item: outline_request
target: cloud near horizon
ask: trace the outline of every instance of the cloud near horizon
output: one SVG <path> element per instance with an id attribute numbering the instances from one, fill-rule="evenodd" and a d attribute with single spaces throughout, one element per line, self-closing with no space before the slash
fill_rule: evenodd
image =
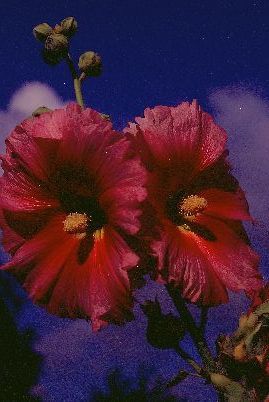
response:
<path id="1" fill-rule="evenodd" d="M 31 82 L 27 82 L 20 87 L 11 97 L 6 110 L 0 110 L 0 152 L 4 152 L 4 140 L 15 126 L 24 119 L 32 114 L 32 112 L 40 106 L 46 106 L 52 109 L 63 107 L 65 103 L 52 87 L 46 84 L 36 81 Z"/>
<path id="2" fill-rule="evenodd" d="M 269 229 L 269 165 L 268 161 L 269 157 L 269 101 L 253 90 L 249 90 L 243 87 L 228 87 L 215 90 L 210 94 L 209 99 L 210 104 L 213 108 L 213 112 L 217 122 L 228 132 L 229 159 L 233 167 L 233 172 L 240 182 L 241 186 L 245 191 L 250 207 L 250 211 L 259 224 L 264 225 Z"/>

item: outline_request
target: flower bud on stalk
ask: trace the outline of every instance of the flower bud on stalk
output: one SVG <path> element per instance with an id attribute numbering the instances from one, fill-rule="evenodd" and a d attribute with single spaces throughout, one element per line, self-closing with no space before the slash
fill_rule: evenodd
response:
<path id="1" fill-rule="evenodd" d="M 101 74 L 101 70 L 102 66 L 101 57 L 96 53 L 92 51 L 87 51 L 80 56 L 78 66 L 81 71 L 81 72 L 85 74 L 85 76 L 98 76 Z"/>
<path id="2" fill-rule="evenodd" d="M 58 63 L 67 55 L 68 51 L 68 40 L 63 34 L 51 33 L 47 38 L 45 42 L 45 47 L 43 51 L 43 56 L 46 63 L 54 65 Z"/>
<path id="3" fill-rule="evenodd" d="M 37 25 L 33 30 L 33 34 L 37 40 L 43 43 L 45 42 L 47 38 L 52 32 L 52 28 L 46 23 L 44 23 Z"/>
<path id="4" fill-rule="evenodd" d="M 61 21 L 60 25 L 61 33 L 67 37 L 68 38 L 69 38 L 75 34 L 77 30 L 78 25 L 77 22 L 74 17 L 68 17 Z"/>

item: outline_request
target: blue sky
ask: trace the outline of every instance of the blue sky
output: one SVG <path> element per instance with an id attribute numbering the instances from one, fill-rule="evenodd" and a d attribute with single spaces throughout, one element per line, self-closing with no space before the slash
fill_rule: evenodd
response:
<path id="1" fill-rule="evenodd" d="M 110 115 L 117 128 L 122 128 L 137 115 L 141 115 L 146 107 L 157 105 L 176 105 L 182 101 L 197 98 L 204 108 L 213 113 L 218 122 L 228 131 L 231 161 L 249 200 L 251 211 L 256 220 L 256 226 L 247 228 L 251 239 L 262 257 L 261 269 L 268 278 L 269 184 L 268 178 L 269 130 L 269 60 L 268 56 L 269 28 L 268 20 L 269 6 L 268 1 L 213 1 L 208 0 L 124 1 L 28 1 L 24 3 L 11 0 L 0 5 L 1 23 L 0 27 L 1 41 L 0 71 L 2 75 L 0 105 L 0 146 L 3 152 L 3 139 L 17 122 L 31 113 L 35 106 L 46 103 L 49 107 L 58 107 L 69 100 L 74 100 L 72 82 L 65 64 L 52 67 L 44 64 L 40 56 L 41 45 L 32 37 L 32 28 L 43 21 L 53 25 L 67 16 L 74 15 L 78 21 L 79 30 L 72 41 L 71 52 L 75 59 L 86 50 L 98 51 L 103 60 L 104 68 L 102 77 L 85 82 L 84 94 L 87 105 Z M 135 378 L 139 364 L 147 366 L 167 378 L 178 371 L 182 363 L 174 353 L 156 350 L 146 344 L 145 336 L 146 320 L 136 306 L 136 321 L 122 328 L 112 326 L 98 334 L 92 334 L 88 324 L 82 320 L 63 320 L 49 315 L 26 300 L 23 310 L 17 318 L 20 327 L 31 325 L 40 337 L 34 346 L 45 356 L 40 381 L 46 401 L 62 400 L 67 401 L 85 401 L 91 389 L 105 384 L 106 373 L 113 367 L 120 367 L 130 378 Z M 217 331 L 229 331 L 235 326 L 234 319 L 245 309 L 245 302 L 240 296 L 234 296 L 230 304 L 221 307 L 212 312 L 208 332 L 212 345 Z M 191 382 L 187 381 L 173 391 L 179 397 L 184 397 L 189 401 L 215 401 L 215 395 L 200 382 Z M 165 299 L 162 289 L 153 285 L 143 292 L 148 297 L 158 293 Z M 14 295 L 20 291 L 15 286 Z M 169 301 L 164 304 L 169 310 Z"/>

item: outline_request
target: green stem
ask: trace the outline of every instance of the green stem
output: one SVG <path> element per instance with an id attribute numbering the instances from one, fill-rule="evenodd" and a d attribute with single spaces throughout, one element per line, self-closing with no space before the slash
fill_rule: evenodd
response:
<path id="1" fill-rule="evenodd" d="M 67 63 L 73 79 L 74 87 L 77 102 L 83 109 L 84 107 L 84 103 L 82 95 L 81 86 L 81 81 L 78 76 L 71 57 L 69 53 L 68 54 L 66 57 L 66 61 Z"/>
<path id="2" fill-rule="evenodd" d="M 166 286 L 167 290 L 175 305 L 185 325 L 187 330 L 188 330 L 193 341 L 202 359 L 203 363 L 208 370 L 212 372 L 216 371 L 216 365 L 209 349 L 205 341 L 202 333 L 197 326 L 185 303 L 180 294 L 179 290 L 172 285 L 174 284 L 167 284 Z"/>
<path id="3" fill-rule="evenodd" d="M 190 365 L 191 365 L 196 372 L 197 374 L 201 375 L 203 374 L 205 370 L 195 362 L 191 356 L 180 347 L 179 346 L 175 348 L 174 349 L 178 355 Z"/>
<path id="4" fill-rule="evenodd" d="M 79 79 L 77 78 L 75 78 L 74 81 L 74 88 L 76 96 L 77 103 L 83 108 L 84 108 L 84 104 L 81 90 L 81 83 Z"/>

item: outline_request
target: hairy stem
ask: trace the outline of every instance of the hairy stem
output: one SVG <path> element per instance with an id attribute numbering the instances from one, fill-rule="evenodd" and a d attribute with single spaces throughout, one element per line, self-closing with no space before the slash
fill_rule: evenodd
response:
<path id="1" fill-rule="evenodd" d="M 209 349 L 205 341 L 201 330 L 197 327 L 195 322 L 185 303 L 180 294 L 179 290 L 171 284 L 166 285 L 167 290 L 175 305 L 184 323 L 186 328 L 189 332 L 192 339 L 202 359 L 204 365 L 208 370 L 212 372 L 216 371 L 216 365 Z"/>
<path id="2" fill-rule="evenodd" d="M 67 63 L 73 79 L 74 87 L 77 102 L 83 109 L 84 107 L 84 103 L 82 95 L 81 86 L 81 81 L 79 78 L 73 63 L 72 59 L 69 53 L 68 54 L 65 59 Z"/>
<path id="3" fill-rule="evenodd" d="M 195 370 L 197 374 L 201 375 L 204 371 L 204 369 L 196 363 L 194 359 L 186 352 L 180 347 L 179 346 L 174 349 L 179 356 L 184 360 L 191 366 L 192 366 L 194 370 Z"/>

